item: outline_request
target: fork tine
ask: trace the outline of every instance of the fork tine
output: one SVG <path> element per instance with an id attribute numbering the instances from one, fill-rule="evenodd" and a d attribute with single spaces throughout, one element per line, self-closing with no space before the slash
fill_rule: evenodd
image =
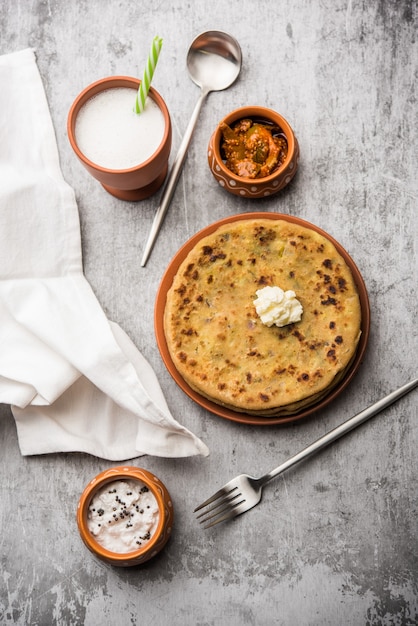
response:
<path id="1" fill-rule="evenodd" d="M 197 519 L 221 507 L 226 504 L 227 505 L 242 494 L 236 493 L 237 488 L 235 488 L 229 492 L 221 494 L 217 499 L 212 501 L 212 505 L 207 508 L 198 515 L 197 514 Z M 202 509 L 202 504 L 194 511 L 196 512 Z M 211 503 L 209 501 L 209 506 Z"/>
<path id="2" fill-rule="evenodd" d="M 202 528 L 206 529 L 210 528 L 224 521 L 226 521 L 232 519 L 238 515 L 239 515 L 239 512 L 235 510 L 235 508 L 231 509 L 229 509 L 229 512 L 225 513 L 225 514 L 218 517 L 208 524 L 207 524 Z M 237 506 L 243 502 L 245 501 L 243 499 L 241 502 L 237 503 L 236 507 Z M 203 520 L 199 523 L 204 523 L 205 521 L 206 520 Z"/>
<path id="3" fill-rule="evenodd" d="M 198 515 L 196 519 L 204 518 L 199 523 L 203 523 L 210 519 L 219 515 L 225 511 L 231 510 L 236 507 L 244 501 L 241 493 L 238 493 L 229 498 L 227 497 L 223 499 L 217 504 L 207 509 Z M 238 501 L 235 501 L 240 498 L 242 498 Z"/>
<path id="4" fill-rule="evenodd" d="M 207 506 L 211 504 L 220 498 L 228 495 L 238 487 L 235 487 L 228 489 L 228 485 L 225 485 L 209 498 L 194 509 L 194 512 L 196 512 Z"/>

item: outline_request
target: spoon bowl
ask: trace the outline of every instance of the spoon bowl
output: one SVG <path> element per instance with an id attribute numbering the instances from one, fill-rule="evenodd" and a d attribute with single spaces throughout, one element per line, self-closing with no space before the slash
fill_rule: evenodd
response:
<path id="1" fill-rule="evenodd" d="M 226 33 L 218 31 L 208 31 L 195 38 L 190 47 L 187 57 L 187 66 L 190 77 L 194 83 L 207 93 L 211 91 L 220 91 L 225 89 L 232 85 L 238 77 L 241 68 L 242 58 L 241 50 L 237 41 L 231 36 Z"/>
<path id="2" fill-rule="evenodd" d="M 175 189 L 201 108 L 206 97 L 211 91 L 221 91 L 231 86 L 239 76 L 242 63 L 242 56 L 239 44 L 231 35 L 221 31 L 207 31 L 196 37 L 190 46 L 187 56 L 187 68 L 191 79 L 201 90 L 200 97 L 196 104 L 180 146 L 171 171 L 167 179 L 163 192 L 161 201 L 154 218 L 145 248 L 141 262 L 141 267 L 145 266 L 153 247 Z"/>

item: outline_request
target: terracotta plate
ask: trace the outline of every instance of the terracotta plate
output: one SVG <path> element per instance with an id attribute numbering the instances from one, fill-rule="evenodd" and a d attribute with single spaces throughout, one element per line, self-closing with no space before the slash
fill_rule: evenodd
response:
<path id="1" fill-rule="evenodd" d="M 258 212 L 235 215 L 220 220 L 204 228 L 189 239 L 179 250 L 171 261 L 162 278 L 156 298 L 154 322 L 157 344 L 164 362 L 170 374 L 182 390 L 199 405 L 216 415 L 226 419 L 241 423 L 253 425 L 271 425 L 289 423 L 306 417 L 323 408 L 335 399 L 348 385 L 357 371 L 362 361 L 368 341 L 370 326 L 370 310 L 368 296 L 364 281 L 356 265 L 344 248 L 328 234 L 318 227 L 306 221 L 296 217 L 277 213 L 264 213 Z M 163 319 L 167 293 L 172 284 L 175 275 L 180 265 L 188 253 L 198 242 L 202 238 L 212 233 L 221 225 L 239 220 L 252 219 L 266 219 L 285 220 L 312 229 L 330 240 L 350 268 L 359 293 L 362 317 L 361 326 L 362 332 L 355 358 L 352 364 L 344 377 L 327 395 L 315 404 L 291 416 L 268 417 L 251 415 L 234 411 L 212 402 L 191 389 L 178 372 L 173 363 L 168 350 L 164 332 Z"/>

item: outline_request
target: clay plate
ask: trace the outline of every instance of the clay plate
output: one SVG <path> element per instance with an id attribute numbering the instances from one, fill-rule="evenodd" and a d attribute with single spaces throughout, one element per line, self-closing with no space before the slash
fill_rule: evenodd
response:
<path id="1" fill-rule="evenodd" d="M 255 212 L 231 216 L 220 220 L 206 227 L 194 235 L 183 245 L 172 259 L 163 276 L 157 292 L 155 307 L 154 324 L 157 343 L 161 356 L 169 372 L 175 381 L 184 392 L 199 405 L 217 416 L 240 423 L 252 425 L 272 425 L 289 423 L 305 418 L 328 405 L 348 386 L 362 362 L 368 341 L 370 326 L 370 311 L 368 295 L 364 281 L 356 265 L 345 249 L 331 236 L 318 227 L 302 219 L 284 214 Z M 192 248 L 204 237 L 212 233 L 221 225 L 239 220 L 252 219 L 266 219 L 285 220 L 314 230 L 332 242 L 351 270 L 359 295 L 362 316 L 361 327 L 362 332 L 354 360 L 343 379 L 323 398 L 315 404 L 299 412 L 289 416 L 268 417 L 251 415 L 231 410 L 208 400 L 189 387 L 175 367 L 169 353 L 165 337 L 163 322 L 167 293 L 171 286 L 175 275 L 181 263 Z"/>

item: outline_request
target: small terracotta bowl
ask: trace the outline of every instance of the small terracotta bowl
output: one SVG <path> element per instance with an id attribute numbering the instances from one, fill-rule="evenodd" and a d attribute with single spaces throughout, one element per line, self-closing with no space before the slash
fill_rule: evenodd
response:
<path id="1" fill-rule="evenodd" d="M 101 183 L 107 192 L 120 199 L 130 201 L 142 200 L 156 193 L 162 185 L 166 177 L 168 169 L 168 162 L 171 149 L 172 135 L 172 128 L 170 114 L 162 97 L 155 89 L 151 87 L 148 94 L 158 105 L 163 114 L 165 122 L 165 129 L 162 141 L 157 149 L 151 157 L 133 168 L 116 170 L 104 168 L 88 159 L 79 148 L 76 140 L 75 129 L 77 115 L 83 105 L 91 98 L 104 90 L 120 87 L 128 87 L 133 89 L 133 103 L 135 94 L 141 82 L 138 78 L 123 76 L 115 76 L 101 79 L 87 87 L 78 95 L 71 107 L 68 115 L 67 124 L 68 137 L 75 154 L 90 174 Z"/>
<path id="2" fill-rule="evenodd" d="M 106 470 L 99 474 L 87 485 L 80 498 L 77 510 L 77 523 L 81 538 L 88 549 L 101 560 L 114 566 L 125 567 L 140 565 L 152 558 L 160 552 L 170 538 L 173 524 L 173 510 L 171 498 L 164 484 L 155 476 L 147 470 L 130 466 L 121 466 Z M 145 485 L 155 498 L 158 505 L 158 524 L 149 541 L 136 550 L 129 552 L 113 552 L 103 547 L 95 538 L 88 528 L 88 515 L 90 505 L 94 497 L 101 488 L 110 483 L 124 479 L 128 480 L 139 481 L 141 485 Z"/>
<path id="3" fill-rule="evenodd" d="M 298 168 L 299 154 L 299 145 L 292 129 L 288 122 L 278 113 L 270 109 L 259 106 L 246 106 L 233 111 L 223 118 L 212 135 L 208 148 L 208 161 L 211 172 L 220 185 L 229 192 L 242 197 L 253 198 L 261 198 L 271 196 L 285 187 L 294 177 Z M 285 135 L 288 146 L 288 153 L 285 161 L 278 169 L 268 176 L 260 178 L 247 178 L 236 175 L 225 165 L 225 160 L 222 155 L 221 145 L 223 137 L 220 127 L 221 123 L 225 123 L 230 126 L 242 118 L 249 118 L 262 123 L 269 123 L 279 126 Z"/>

